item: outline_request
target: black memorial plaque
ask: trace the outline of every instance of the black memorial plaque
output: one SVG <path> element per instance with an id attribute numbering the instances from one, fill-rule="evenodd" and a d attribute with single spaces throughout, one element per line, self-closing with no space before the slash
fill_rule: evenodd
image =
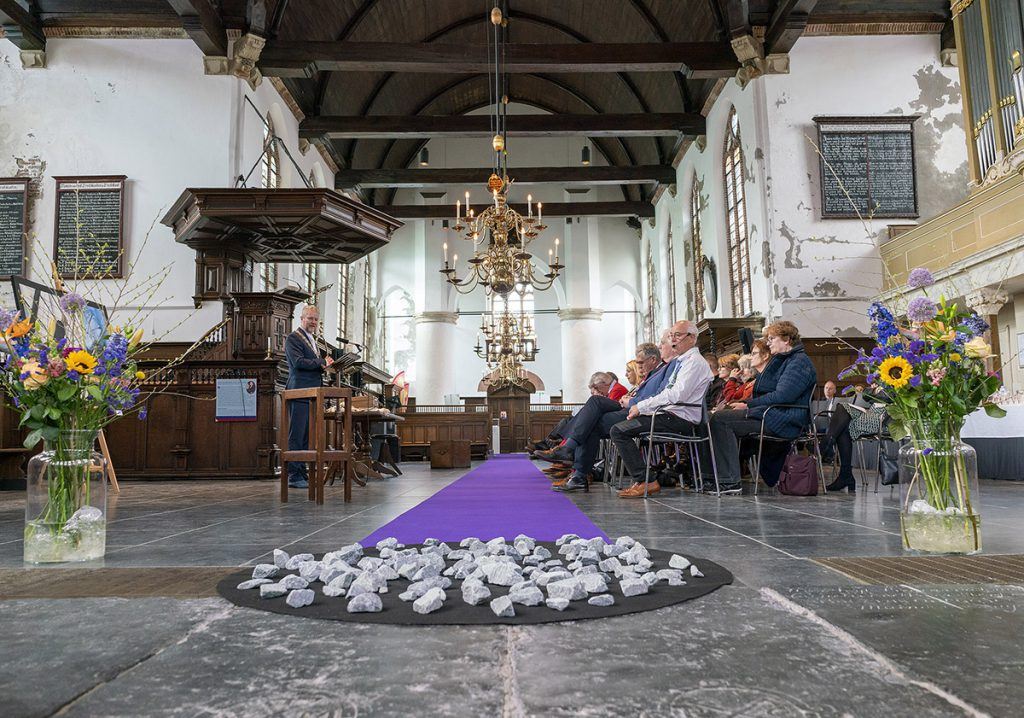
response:
<path id="1" fill-rule="evenodd" d="M 822 206 L 822 218 L 918 218 L 914 168 L 913 123 L 917 116 L 895 117 L 815 117 L 819 136 Z"/>
<path id="2" fill-rule="evenodd" d="M 122 264 L 124 193 L 125 176 L 102 177 L 57 177 L 54 258 L 61 277 L 122 277 Z"/>
<path id="3" fill-rule="evenodd" d="M 28 178 L 0 178 L 0 276 L 23 275 L 25 251 L 25 236 L 27 225 L 27 204 Z"/>

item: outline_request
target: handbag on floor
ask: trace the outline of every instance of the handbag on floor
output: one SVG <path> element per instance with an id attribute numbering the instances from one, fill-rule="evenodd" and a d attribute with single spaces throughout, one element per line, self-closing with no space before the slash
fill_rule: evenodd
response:
<path id="1" fill-rule="evenodd" d="M 899 483 L 898 457 L 889 457 L 887 449 L 887 445 L 883 443 L 882 450 L 879 455 L 878 469 L 881 485 L 886 486 L 891 486 Z"/>
<path id="2" fill-rule="evenodd" d="M 812 456 L 802 456 L 794 449 L 786 457 L 777 485 L 779 492 L 786 495 L 801 496 L 817 496 L 819 481 L 816 458 Z"/>

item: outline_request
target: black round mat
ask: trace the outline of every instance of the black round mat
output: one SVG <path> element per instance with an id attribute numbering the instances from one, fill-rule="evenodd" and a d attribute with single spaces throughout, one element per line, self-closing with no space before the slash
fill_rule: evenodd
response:
<path id="1" fill-rule="evenodd" d="M 384 609 L 377 613 L 348 613 L 346 609 L 349 599 L 345 596 L 331 598 L 322 594 L 323 584 L 310 584 L 316 597 L 311 605 L 296 609 L 286 604 L 286 596 L 272 599 L 261 599 L 259 589 L 240 590 L 235 587 L 252 576 L 252 567 L 233 573 L 219 582 L 217 588 L 219 594 L 238 606 L 306 618 L 381 624 L 418 625 L 471 625 L 530 624 L 595 619 L 655 610 L 697 598 L 733 582 L 733 575 L 723 567 L 709 560 L 686 556 L 705 576 L 698 577 L 685 576 L 686 586 L 670 586 L 664 581 L 659 581 L 645 594 L 627 598 L 620 593 L 617 578 L 608 582 L 616 604 L 607 607 L 591 606 L 586 599 L 571 602 L 564 611 L 559 612 L 543 605 L 532 607 L 515 604 L 516 616 L 498 618 L 490 608 L 489 601 L 508 593 L 508 588 L 486 584 L 491 591 L 491 598 L 475 607 L 463 602 L 461 591 L 462 580 L 453 580 L 444 605 L 433 613 L 422 615 L 413 611 L 413 602 L 402 601 L 399 596 L 411 582 L 403 578 L 388 583 L 388 593 L 380 594 Z M 669 568 L 668 562 L 673 553 L 649 549 L 650 559 L 655 565 L 654 570 Z M 371 548 L 363 550 L 365 556 L 377 556 L 377 550 Z M 537 542 L 546 546 L 557 556 L 557 548 L 553 544 Z"/>

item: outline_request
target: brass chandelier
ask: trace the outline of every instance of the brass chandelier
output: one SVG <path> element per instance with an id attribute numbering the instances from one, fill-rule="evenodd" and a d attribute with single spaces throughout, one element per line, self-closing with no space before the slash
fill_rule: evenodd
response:
<path id="1" fill-rule="evenodd" d="M 486 315 L 482 318 L 480 330 L 474 350 L 477 356 L 486 360 L 490 369 L 492 364 L 497 364 L 504 357 L 512 357 L 518 362 L 534 361 L 539 350 L 532 319 L 523 312 L 518 315 L 506 311 L 496 316 L 492 315 L 488 324 Z"/>
<path id="2" fill-rule="evenodd" d="M 490 90 L 493 105 L 492 126 L 493 170 L 487 182 L 491 202 L 479 211 L 470 205 L 470 192 L 465 192 L 465 208 L 460 200 L 456 202 L 455 220 L 450 229 L 460 239 L 472 241 L 473 255 L 468 261 L 468 274 L 462 278 L 458 276 L 458 255 L 454 254 L 451 264 L 448 257 L 448 242 L 444 243 L 444 266 L 440 271 L 448 283 L 461 293 L 468 293 L 483 285 L 486 294 L 506 297 L 518 287 L 529 285 L 538 290 L 550 288 L 564 266 L 560 264 L 558 252 L 559 240 L 555 237 L 553 249 L 549 249 L 548 272 L 538 275 L 528 246 L 548 227 L 543 224 L 542 204 L 537 202 L 534 217 L 532 195 L 527 198 L 527 213 L 525 217 L 510 206 L 508 197 L 513 180 L 508 177 L 507 124 L 507 76 L 503 69 L 508 20 L 499 5 L 499 0 L 495 0 L 489 16 L 493 31 L 488 36 L 488 50 L 493 53 L 494 62 Z"/>

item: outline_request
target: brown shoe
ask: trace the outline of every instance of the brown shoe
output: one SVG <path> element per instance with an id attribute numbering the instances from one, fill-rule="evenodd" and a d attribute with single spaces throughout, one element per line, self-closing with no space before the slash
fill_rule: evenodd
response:
<path id="1" fill-rule="evenodd" d="M 552 487 L 560 487 L 565 485 L 569 480 L 569 476 L 565 476 L 567 477 L 556 480 L 552 483 Z"/>
<path id="2" fill-rule="evenodd" d="M 640 485 L 639 483 L 635 482 L 628 487 L 619 491 L 618 494 L 619 497 L 624 497 L 627 493 L 631 492 L 634 488 Z"/>
<path id="3" fill-rule="evenodd" d="M 645 484 L 641 482 L 619 494 L 621 498 L 644 498 L 645 494 Z M 660 485 L 655 481 L 646 484 L 646 495 L 651 496 L 660 492 Z"/>

